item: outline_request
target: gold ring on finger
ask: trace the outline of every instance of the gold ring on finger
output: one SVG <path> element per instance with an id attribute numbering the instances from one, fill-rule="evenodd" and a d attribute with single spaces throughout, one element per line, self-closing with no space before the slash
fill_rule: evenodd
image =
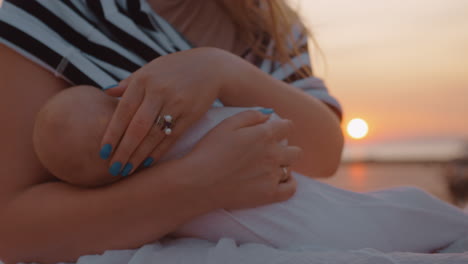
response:
<path id="1" fill-rule="evenodd" d="M 288 167 L 289 166 L 281 166 L 281 168 L 283 173 L 282 174 L 281 180 L 280 178 L 280 183 L 283 183 L 288 181 L 289 180 Z"/>

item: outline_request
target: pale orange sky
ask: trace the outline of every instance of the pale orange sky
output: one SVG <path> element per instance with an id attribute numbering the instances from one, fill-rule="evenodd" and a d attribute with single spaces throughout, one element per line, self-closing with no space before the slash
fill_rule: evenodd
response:
<path id="1" fill-rule="evenodd" d="M 341 0 L 291 0 L 292 4 L 300 6 L 301 13 L 311 27 L 325 55 L 329 70 L 324 70 L 323 63 L 315 63 L 319 75 L 325 79 L 331 91 L 341 102 L 345 110 L 345 124 L 350 118 L 359 117 L 366 119 L 370 126 L 369 137 L 363 141 L 371 142 L 389 139 L 416 137 L 468 137 L 468 47 L 468 0 L 361 0 L 357 1 Z"/>

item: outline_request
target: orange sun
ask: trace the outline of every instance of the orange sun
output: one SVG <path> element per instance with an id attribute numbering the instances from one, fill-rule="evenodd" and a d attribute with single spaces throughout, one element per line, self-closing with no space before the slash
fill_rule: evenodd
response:
<path id="1" fill-rule="evenodd" d="M 347 132 L 350 137 L 354 139 L 361 139 L 367 136 L 369 130 L 367 122 L 365 120 L 358 118 L 354 118 L 348 123 L 347 128 Z"/>

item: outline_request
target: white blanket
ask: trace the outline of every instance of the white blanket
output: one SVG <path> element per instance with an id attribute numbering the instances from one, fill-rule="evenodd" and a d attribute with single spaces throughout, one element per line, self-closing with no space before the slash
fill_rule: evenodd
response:
<path id="1" fill-rule="evenodd" d="M 449 253 L 427 254 L 398 252 L 390 253 L 385 253 L 372 249 L 350 250 L 345 251 L 329 250 L 310 250 L 290 251 L 280 250 L 259 244 L 250 244 L 236 245 L 232 239 L 223 239 L 216 243 L 195 239 L 182 239 L 147 245 L 135 250 L 106 251 L 103 255 L 84 256 L 79 259 L 77 264 L 145 264 L 158 263 L 171 264 L 175 263 L 180 264 L 277 264 L 371 264 L 462 264 L 468 263 L 468 237 L 458 241 L 456 248 L 460 252 L 464 251 L 467 253 Z"/>

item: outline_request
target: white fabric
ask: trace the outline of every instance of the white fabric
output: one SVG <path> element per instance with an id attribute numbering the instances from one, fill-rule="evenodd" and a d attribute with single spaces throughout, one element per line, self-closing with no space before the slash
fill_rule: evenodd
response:
<path id="1" fill-rule="evenodd" d="M 313 248 L 327 248 L 347 250 L 370 247 L 385 252 L 399 251 L 428 252 L 445 246 L 468 233 L 468 214 L 438 199 L 419 189 L 411 187 L 396 188 L 363 194 L 339 189 L 293 172 L 293 176 L 298 180 L 298 187 L 296 195 L 288 201 L 253 209 L 234 211 L 219 210 L 200 217 L 182 227 L 176 234 L 183 237 L 194 237 L 214 241 L 227 237 L 231 238 L 240 243 L 252 242 L 265 244 L 284 249 Z M 249 108 L 220 107 L 209 110 L 205 116 L 185 134 L 164 159 L 172 159 L 188 153 L 191 147 L 210 130 L 224 119 Z M 273 114 L 270 120 L 279 119 L 277 115 Z"/>
<path id="2" fill-rule="evenodd" d="M 385 253 L 372 249 L 348 250 L 344 251 L 330 250 L 305 250 L 291 251 L 281 250 L 259 244 L 248 244 L 238 245 L 231 239 L 223 239 L 215 243 L 197 239 L 177 239 L 179 240 L 167 241 L 147 245 L 135 250 L 120 250 L 108 251 L 101 255 L 95 255 L 83 256 L 77 260 L 77 264 L 157 264 L 161 263 L 168 264 L 260 264 L 266 263 L 271 264 L 433 264 L 437 263 L 444 264 L 468 264 L 468 243 L 456 253 L 432 254 L 408 253 L 403 252 Z M 459 241 L 468 241 L 467 237 Z"/>

